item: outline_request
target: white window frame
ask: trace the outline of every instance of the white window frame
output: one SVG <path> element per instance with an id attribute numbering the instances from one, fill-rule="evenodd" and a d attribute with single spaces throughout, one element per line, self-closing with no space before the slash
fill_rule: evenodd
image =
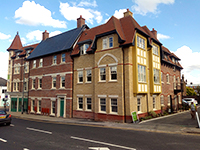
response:
<path id="1" fill-rule="evenodd" d="M 144 49 L 145 49 L 145 43 L 146 45 L 145 40 L 145 39 L 139 36 L 137 36 L 137 47 Z"/>
<path id="2" fill-rule="evenodd" d="M 66 56 L 64 52 L 62 55 L 61 53 L 61 63 L 65 63 L 66 59 L 65 56 Z"/>
<path id="3" fill-rule="evenodd" d="M 117 66 L 111 66 L 110 69 L 110 80 L 113 81 L 117 81 L 117 70 Z M 116 76 L 116 79 L 112 78 L 113 74 L 114 75 Z"/>
<path id="4" fill-rule="evenodd" d="M 167 74 L 166 77 L 166 82 L 169 83 L 170 83 L 169 80 L 169 74 Z"/>
<path id="5" fill-rule="evenodd" d="M 88 48 L 89 48 L 89 44 L 84 44 L 80 46 L 80 55 L 85 55 Z"/>
<path id="6" fill-rule="evenodd" d="M 118 99 L 116 98 L 110 98 L 110 113 L 117 114 L 118 114 Z M 116 100 L 116 104 L 112 103 L 113 100 Z M 113 108 L 116 108 L 116 111 L 113 111 Z"/>
<path id="7" fill-rule="evenodd" d="M 54 55 L 53 58 L 53 63 L 52 61 L 53 65 L 55 65 L 57 64 L 57 55 Z"/>
<path id="8" fill-rule="evenodd" d="M 14 68 L 14 74 L 17 74 L 17 70 L 18 70 L 16 65 Z"/>
<path id="9" fill-rule="evenodd" d="M 79 70 L 78 73 L 78 83 L 83 83 L 83 70 Z M 81 82 L 81 80 L 82 80 L 82 81 Z"/>
<path id="10" fill-rule="evenodd" d="M 158 46 L 154 45 L 153 46 L 153 54 L 158 56 L 159 55 L 158 50 Z"/>
<path id="11" fill-rule="evenodd" d="M 164 106 L 164 95 L 162 95 L 161 94 L 160 99 L 161 106 Z"/>
<path id="12" fill-rule="evenodd" d="M 141 112 L 141 97 L 137 97 L 137 112 Z"/>
<path id="13" fill-rule="evenodd" d="M 84 104 L 83 97 L 78 97 L 77 99 L 78 101 L 77 105 L 78 103 L 77 108 L 79 110 L 83 110 Z M 82 107 L 82 108 L 81 109 L 81 107 Z"/>
<path id="14" fill-rule="evenodd" d="M 41 58 L 39 63 L 39 67 L 43 67 L 43 59 Z"/>
<path id="15" fill-rule="evenodd" d="M 92 98 L 90 97 L 86 97 L 86 110 L 88 111 L 92 111 Z M 90 104 L 91 109 L 88 109 L 88 107 Z M 88 101 L 90 98 L 90 102 Z"/>
<path id="16" fill-rule="evenodd" d="M 152 99 L 153 100 L 152 105 L 153 103 L 153 110 L 157 109 L 156 108 L 156 97 L 154 95 Z"/>
<path id="17" fill-rule="evenodd" d="M 56 81 L 57 80 L 56 77 L 52 77 L 52 88 L 54 88 L 54 89 L 56 88 Z M 55 83 L 54 82 L 55 82 Z M 55 85 L 54 85 L 55 84 Z"/>
<path id="18" fill-rule="evenodd" d="M 17 83 L 15 82 L 13 82 L 13 91 L 17 91 L 16 90 Z"/>
<path id="19" fill-rule="evenodd" d="M 154 75 L 154 84 L 160 84 L 160 70 L 156 69 L 153 69 Z"/>
<path id="20" fill-rule="evenodd" d="M 87 83 L 91 83 L 92 81 L 92 71 L 93 70 L 90 69 L 86 70 L 86 81 Z M 87 79 L 91 78 L 90 79 L 90 80 Z"/>
<path id="21" fill-rule="evenodd" d="M 35 104 L 35 100 L 31 100 L 31 112 L 34 112 Z"/>
<path id="22" fill-rule="evenodd" d="M 42 107 L 41 106 L 41 100 L 38 100 L 37 103 L 37 113 L 41 114 Z"/>
<path id="23" fill-rule="evenodd" d="M 99 100 L 99 112 L 104 113 L 106 113 L 106 106 L 107 108 L 106 103 L 106 98 L 100 97 Z M 105 110 L 102 110 L 102 106 L 105 107 Z M 101 103 L 104 99 L 105 101 L 105 103 Z"/>
<path id="24" fill-rule="evenodd" d="M 38 89 L 42 89 L 42 78 L 38 78 Z M 41 81 L 41 82 L 40 83 L 40 81 Z M 40 87 L 40 85 L 41 85 L 41 86 Z"/>
<path id="25" fill-rule="evenodd" d="M 36 87 L 36 79 L 32 79 L 32 89 L 35 89 Z"/>
<path id="26" fill-rule="evenodd" d="M 138 82 L 145 82 L 146 84 L 146 66 L 140 65 L 138 63 Z"/>
<path id="27" fill-rule="evenodd" d="M 33 68 L 36 68 L 36 60 L 33 60 Z"/>
<path id="28" fill-rule="evenodd" d="M 51 116 L 55 116 L 55 113 L 56 113 L 56 101 L 55 100 L 51 100 L 51 114 L 50 114 Z M 55 110 L 55 112 L 52 111 Z M 53 104 L 55 104 L 53 105 Z M 55 105 L 55 106 L 54 105 Z M 54 106 L 54 107 L 53 106 Z"/>
<path id="29" fill-rule="evenodd" d="M 61 88 L 65 88 L 65 80 L 65 76 L 61 76 L 60 79 L 60 86 Z M 64 87 L 63 85 L 63 81 L 64 81 Z M 64 79 L 64 80 L 63 80 L 63 79 Z"/>
<path id="30" fill-rule="evenodd" d="M 104 49 L 113 48 L 114 44 L 114 37 L 112 36 L 108 36 L 103 38 L 102 39 L 102 47 L 103 51 Z"/>
<path id="31" fill-rule="evenodd" d="M 99 81 L 101 81 L 105 82 L 106 80 L 106 67 L 100 67 L 99 70 Z M 105 77 L 105 79 L 101 79 L 103 78 L 104 75 Z"/>

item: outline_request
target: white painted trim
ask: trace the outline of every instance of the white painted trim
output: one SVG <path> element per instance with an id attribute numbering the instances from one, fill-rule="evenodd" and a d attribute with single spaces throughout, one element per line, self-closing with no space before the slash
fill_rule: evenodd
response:
<path id="1" fill-rule="evenodd" d="M 112 98 L 118 98 L 118 95 L 110 95 L 107 97 Z"/>
<path id="2" fill-rule="evenodd" d="M 106 95 L 98 95 L 98 97 L 102 98 L 106 98 L 108 96 Z"/>
<path id="3" fill-rule="evenodd" d="M 103 55 L 99 60 L 97 64 L 98 67 L 101 61 L 104 57 L 109 56 L 113 58 L 116 62 L 117 64 L 118 62 L 117 58 L 113 55 L 109 53 L 107 53 Z"/>

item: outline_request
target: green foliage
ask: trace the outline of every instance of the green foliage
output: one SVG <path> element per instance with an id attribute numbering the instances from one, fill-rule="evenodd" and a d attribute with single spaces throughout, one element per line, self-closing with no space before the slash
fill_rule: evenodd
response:
<path id="1" fill-rule="evenodd" d="M 154 111 L 150 111 L 149 114 L 151 116 L 154 118 L 158 116 L 157 115 Z"/>
<path id="2" fill-rule="evenodd" d="M 194 90 L 193 88 L 187 87 L 186 88 L 186 92 L 187 96 L 196 96 L 197 94 Z"/>

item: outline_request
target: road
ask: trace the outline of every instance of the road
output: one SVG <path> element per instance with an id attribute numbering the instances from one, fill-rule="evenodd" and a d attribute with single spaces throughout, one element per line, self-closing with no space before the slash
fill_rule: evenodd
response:
<path id="1" fill-rule="evenodd" d="M 13 118 L 11 126 L 0 126 L 0 149 L 3 150 L 67 150 L 87 150 L 91 149 L 102 150 L 155 150 L 170 150 L 191 149 L 196 150 L 200 149 L 200 135 L 191 135 L 173 134 L 159 133 L 129 130 L 112 129 L 103 127 L 84 126 L 78 125 L 57 124 L 31 121 Z"/>

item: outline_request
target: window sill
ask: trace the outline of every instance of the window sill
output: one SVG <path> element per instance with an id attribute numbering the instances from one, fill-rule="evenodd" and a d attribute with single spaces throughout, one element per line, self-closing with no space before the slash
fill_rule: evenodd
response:
<path id="1" fill-rule="evenodd" d="M 83 84 L 83 82 L 79 82 L 76 84 Z"/>
<path id="2" fill-rule="evenodd" d="M 50 114 L 51 117 L 55 117 L 55 114 Z"/>
<path id="3" fill-rule="evenodd" d="M 87 84 L 91 84 L 93 82 L 90 81 L 88 82 L 84 82 Z"/>
<path id="4" fill-rule="evenodd" d="M 77 111 L 83 111 L 83 109 L 79 109 L 78 107 Z"/>
<path id="5" fill-rule="evenodd" d="M 167 84 L 170 84 L 168 81 Z"/>
<path id="6" fill-rule="evenodd" d="M 106 83 L 106 79 L 105 81 L 98 81 L 98 83 Z"/>
<path id="7" fill-rule="evenodd" d="M 40 112 L 35 113 L 39 115 L 42 113 Z"/>
<path id="8" fill-rule="evenodd" d="M 40 66 L 37 68 L 42 68 L 44 66 Z"/>
<path id="9" fill-rule="evenodd" d="M 146 83 L 148 82 L 138 81 L 138 83 L 144 84 L 148 84 Z"/>
<path id="10" fill-rule="evenodd" d="M 92 110 L 88 110 L 90 109 L 84 111 L 88 112 L 92 112 Z"/>
<path id="11" fill-rule="evenodd" d="M 37 90 L 35 89 L 30 89 L 33 90 Z"/>
<path id="12" fill-rule="evenodd" d="M 42 90 L 42 88 L 38 88 L 37 90 Z"/>
<path id="13" fill-rule="evenodd" d="M 110 112 L 111 115 L 118 115 L 118 113 L 116 112 Z"/>
<path id="14" fill-rule="evenodd" d="M 56 88 L 51 88 L 51 90 L 56 90 Z"/>
<path id="15" fill-rule="evenodd" d="M 50 66 L 56 66 L 58 64 L 53 64 Z"/>
<path id="16" fill-rule="evenodd" d="M 142 114 L 144 112 L 138 111 L 137 114 Z"/>
<path id="17" fill-rule="evenodd" d="M 65 87 L 61 87 L 58 89 L 67 89 Z"/>
<path id="18" fill-rule="evenodd" d="M 107 113 L 103 111 L 99 111 L 99 113 L 103 114 L 107 114 Z"/>
<path id="19" fill-rule="evenodd" d="M 66 64 L 66 62 L 62 62 L 59 64 Z"/>
<path id="20" fill-rule="evenodd" d="M 117 82 L 117 80 L 111 80 L 107 81 L 112 83 L 113 82 Z"/>

